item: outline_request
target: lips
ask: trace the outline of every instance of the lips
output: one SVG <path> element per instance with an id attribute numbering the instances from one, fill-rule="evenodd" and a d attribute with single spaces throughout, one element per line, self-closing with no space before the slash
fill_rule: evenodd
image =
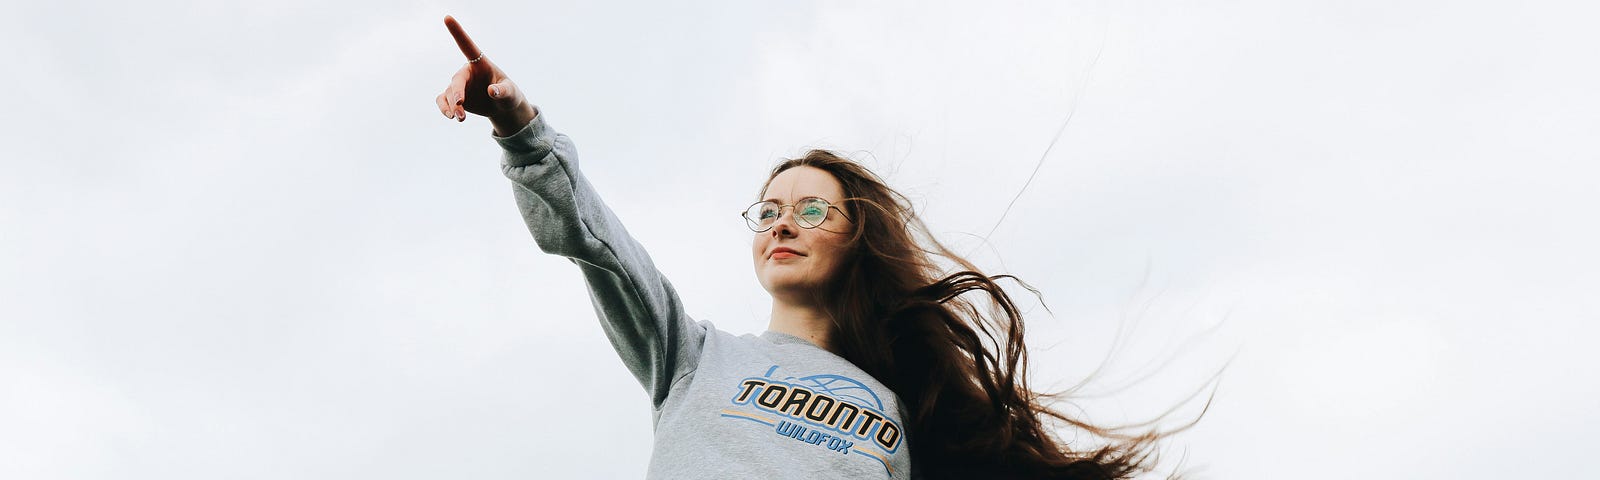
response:
<path id="1" fill-rule="evenodd" d="M 769 252 L 769 258 L 791 258 L 797 256 L 806 256 L 797 251 L 786 247 L 778 247 Z"/>

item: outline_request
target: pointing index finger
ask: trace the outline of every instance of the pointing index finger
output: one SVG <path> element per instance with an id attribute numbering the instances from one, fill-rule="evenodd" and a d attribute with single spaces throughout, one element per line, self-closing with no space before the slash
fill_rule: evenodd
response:
<path id="1" fill-rule="evenodd" d="M 482 57 L 482 53 L 473 42 L 458 22 L 451 16 L 446 16 L 444 20 L 446 26 L 454 38 L 462 52 L 467 58 L 469 62 L 476 61 Z"/>

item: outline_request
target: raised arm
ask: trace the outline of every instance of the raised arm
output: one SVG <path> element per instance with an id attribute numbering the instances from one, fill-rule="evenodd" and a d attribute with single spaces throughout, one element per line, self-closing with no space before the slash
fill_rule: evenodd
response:
<path id="1" fill-rule="evenodd" d="M 446 23 L 469 60 L 439 99 L 441 111 L 458 121 L 468 112 L 489 117 L 495 126 L 495 138 L 504 150 L 502 170 L 513 183 L 514 196 L 528 228 L 543 252 L 564 256 L 580 267 L 605 333 L 628 368 L 646 389 L 657 409 L 665 400 L 673 384 L 695 369 L 706 329 L 687 316 L 673 287 L 656 268 L 644 248 L 628 233 L 579 170 L 576 151 L 569 138 L 554 131 L 499 69 L 487 61 L 454 19 L 446 16 Z"/>

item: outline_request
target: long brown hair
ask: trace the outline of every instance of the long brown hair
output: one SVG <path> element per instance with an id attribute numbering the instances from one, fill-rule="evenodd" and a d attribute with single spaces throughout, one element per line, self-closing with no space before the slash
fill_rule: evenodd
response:
<path id="1" fill-rule="evenodd" d="M 1049 407 L 1043 400 L 1059 400 L 1065 393 L 1040 393 L 1029 389 L 1023 317 L 998 280 L 1012 280 L 1036 295 L 1040 292 L 1010 275 L 989 276 L 936 240 L 915 213 L 910 202 L 866 168 L 833 152 L 813 149 L 801 157 L 782 162 L 773 169 L 766 183 L 787 169 L 808 165 L 826 171 L 839 181 L 846 198 L 840 202 L 853 221 L 846 257 L 827 286 L 814 293 L 833 321 L 831 339 L 836 352 L 894 391 L 908 412 L 906 437 L 912 453 L 913 470 L 919 478 L 1000 478 L 1121 479 L 1152 470 L 1157 439 L 1181 431 L 1124 433 L 1125 427 L 1102 427 L 1076 420 Z M 1106 440 L 1105 445 L 1086 451 L 1074 451 L 1055 435 L 1046 420 L 1074 426 Z M 956 271 L 947 275 L 936 259 L 948 260 Z M 980 294 L 975 303 L 967 293 Z"/>

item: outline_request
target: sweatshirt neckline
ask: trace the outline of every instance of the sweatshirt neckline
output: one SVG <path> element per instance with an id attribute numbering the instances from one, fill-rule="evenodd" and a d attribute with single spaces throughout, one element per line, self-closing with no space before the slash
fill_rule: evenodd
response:
<path id="1" fill-rule="evenodd" d="M 846 363 L 855 364 L 834 352 L 824 348 L 804 338 L 784 333 L 768 330 L 760 334 L 759 338 L 778 345 L 798 345 L 812 349 Z"/>
<path id="2" fill-rule="evenodd" d="M 803 344 L 818 348 L 820 347 L 809 341 L 799 337 L 784 333 L 768 330 L 759 335 L 761 338 L 773 343 L 784 344 Z"/>
<path id="3" fill-rule="evenodd" d="M 837 354 L 818 345 L 804 338 L 784 333 L 768 330 L 760 334 L 760 338 L 774 344 L 784 345 L 789 344 L 807 347 L 847 363 L 853 363 Z"/>
<path id="4" fill-rule="evenodd" d="M 771 343 L 783 345 L 788 344 L 799 345 L 811 348 L 833 356 L 838 357 L 838 355 L 804 338 L 784 333 L 769 330 L 762 332 L 759 337 Z"/>

